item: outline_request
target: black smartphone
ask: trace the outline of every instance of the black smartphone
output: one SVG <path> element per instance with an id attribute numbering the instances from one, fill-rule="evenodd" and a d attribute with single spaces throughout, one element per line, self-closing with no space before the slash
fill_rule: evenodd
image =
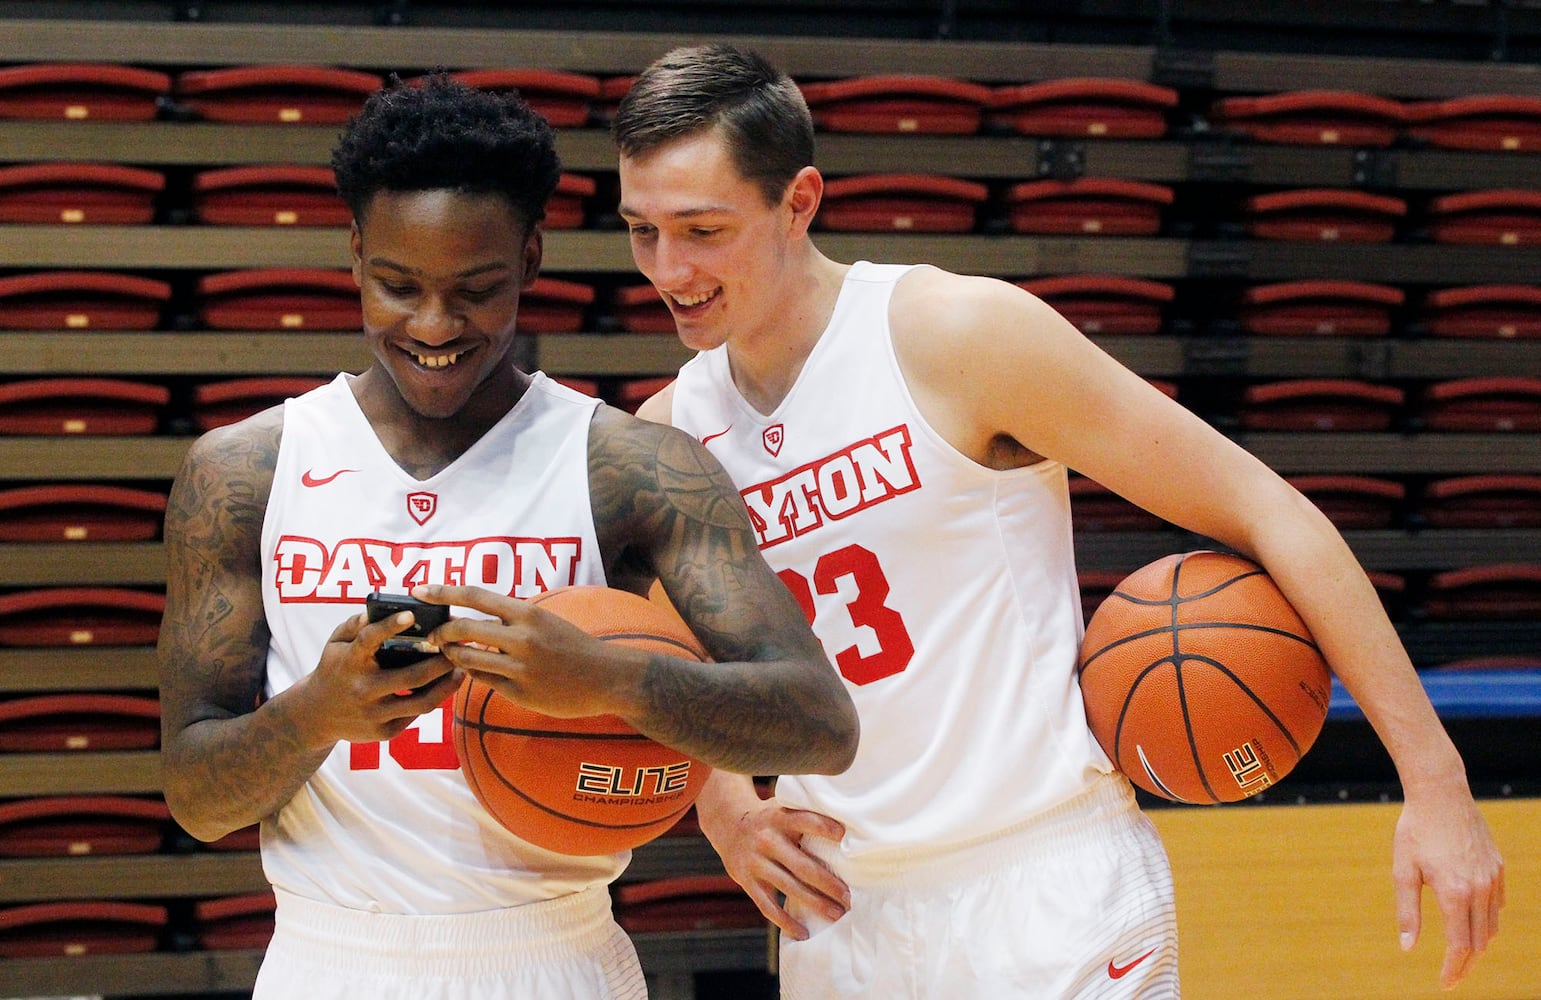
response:
<path id="1" fill-rule="evenodd" d="M 377 622 L 389 618 L 402 611 L 410 611 L 414 616 L 414 624 L 402 632 L 386 640 L 376 652 L 376 661 L 380 666 L 390 668 L 402 667 L 437 654 L 439 649 L 425 641 L 425 637 L 449 618 L 449 606 L 420 601 L 407 594 L 375 592 L 366 597 L 366 612 L 370 622 Z"/>

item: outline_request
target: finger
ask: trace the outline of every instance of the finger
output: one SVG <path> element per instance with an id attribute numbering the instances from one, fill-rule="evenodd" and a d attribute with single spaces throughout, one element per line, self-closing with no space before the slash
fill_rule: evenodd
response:
<path id="1" fill-rule="evenodd" d="M 470 608 L 503 618 L 507 613 L 513 613 L 523 602 L 517 599 L 495 593 L 484 588 L 471 586 L 436 584 L 423 584 L 412 588 L 410 594 L 416 598 L 432 603 Z"/>
<path id="2" fill-rule="evenodd" d="M 343 620 L 333 630 L 327 641 L 344 643 L 353 641 L 361 630 L 369 624 L 366 613 L 361 612 Z"/>
<path id="3" fill-rule="evenodd" d="M 1475 954 L 1473 947 L 1474 938 L 1472 920 L 1476 907 L 1464 896 L 1461 902 L 1445 906 L 1441 899 L 1445 928 L 1446 947 L 1440 977 L 1440 984 L 1443 989 L 1451 989 L 1464 977 Z"/>
<path id="4" fill-rule="evenodd" d="M 1421 881 L 1415 873 L 1411 875 L 1397 875 L 1395 879 L 1396 893 L 1396 922 L 1399 935 L 1399 942 L 1403 951 L 1411 951 L 1420 936 L 1421 928 Z"/>
<path id="5" fill-rule="evenodd" d="M 807 940 L 808 931 L 805 925 L 795 919 L 778 901 L 777 894 L 766 890 L 760 883 L 755 882 L 746 890 L 763 916 L 794 940 Z"/>
<path id="6" fill-rule="evenodd" d="M 1440 976 L 1440 987 L 1446 991 L 1455 988 L 1465 976 L 1475 955 L 1470 948 L 1450 946 L 1446 950 L 1444 961 Z"/>
<path id="7" fill-rule="evenodd" d="M 488 647 L 495 653 L 499 652 L 510 643 L 509 626 L 500 619 L 472 618 L 454 618 L 436 630 L 428 637 L 436 643 L 443 646 L 454 644 L 476 643 Z"/>
<path id="8" fill-rule="evenodd" d="M 452 672 L 418 689 L 405 691 L 391 706 L 391 716 L 394 721 L 404 719 L 409 723 L 421 716 L 441 706 L 446 699 L 453 695 L 459 684 L 459 678 Z"/>

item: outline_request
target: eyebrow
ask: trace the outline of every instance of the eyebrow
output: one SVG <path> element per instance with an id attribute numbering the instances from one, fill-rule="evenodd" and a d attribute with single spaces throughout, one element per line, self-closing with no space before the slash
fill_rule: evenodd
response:
<path id="1" fill-rule="evenodd" d="M 727 213 L 732 210 L 724 206 L 706 206 L 708 207 L 691 208 L 669 213 L 666 217 L 672 220 L 687 219 L 705 215 Z M 640 217 L 638 213 L 624 202 L 617 207 L 617 213 L 623 216 Z"/>
<path id="2" fill-rule="evenodd" d="M 510 266 L 502 262 L 490 262 L 461 271 L 452 276 L 456 278 L 468 278 L 495 271 L 505 271 L 510 270 Z M 423 272 L 383 257 L 371 257 L 368 262 L 372 266 L 384 267 L 404 274 L 416 276 Z"/>

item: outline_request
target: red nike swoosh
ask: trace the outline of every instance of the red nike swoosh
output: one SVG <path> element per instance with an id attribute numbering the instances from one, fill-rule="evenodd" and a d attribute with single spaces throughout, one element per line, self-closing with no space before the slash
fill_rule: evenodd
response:
<path id="1" fill-rule="evenodd" d="M 1114 961 L 1110 960 L 1107 968 L 1107 972 L 1110 979 L 1120 979 L 1153 954 L 1157 949 L 1154 948 L 1123 966 L 1116 965 Z"/>
<path id="2" fill-rule="evenodd" d="M 732 429 L 732 425 L 730 425 L 722 431 L 705 436 L 700 439 L 701 444 L 705 445 L 711 441 L 727 433 Z"/>
<path id="3" fill-rule="evenodd" d="M 322 478 L 314 478 L 309 469 L 302 474 L 301 481 L 303 486 L 312 488 L 326 485 L 345 473 L 360 471 L 355 469 L 342 469 L 330 475 Z"/>

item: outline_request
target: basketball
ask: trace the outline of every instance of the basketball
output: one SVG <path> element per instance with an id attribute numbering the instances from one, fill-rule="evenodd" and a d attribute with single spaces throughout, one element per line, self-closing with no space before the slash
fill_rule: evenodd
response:
<path id="1" fill-rule="evenodd" d="M 1331 691 L 1329 670 L 1304 623 L 1262 567 L 1242 557 L 1208 550 L 1162 557 L 1127 576 L 1091 615 L 1082 644 L 1079 672 L 1088 721 L 1103 750 L 1137 786 L 1155 795 L 1178 802 L 1209 804 L 1238 801 L 1261 792 L 1286 776 L 1317 738 L 1325 719 Z"/>
<path id="2" fill-rule="evenodd" d="M 453 738 L 463 773 L 479 802 L 509 831 L 538 847 L 568 855 L 609 854 L 639 846 L 665 832 L 689 810 L 711 770 L 707 765 L 642 735 L 616 716 L 554 718 L 528 709 L 495 693 L 489 685 L 468 678 L 454 697 Z M 548 591 L 529 600 L 602 640 L 704 662 L 710 657 L 674 610 L 630 593 L 597 586 L 574 586 Z"/>

